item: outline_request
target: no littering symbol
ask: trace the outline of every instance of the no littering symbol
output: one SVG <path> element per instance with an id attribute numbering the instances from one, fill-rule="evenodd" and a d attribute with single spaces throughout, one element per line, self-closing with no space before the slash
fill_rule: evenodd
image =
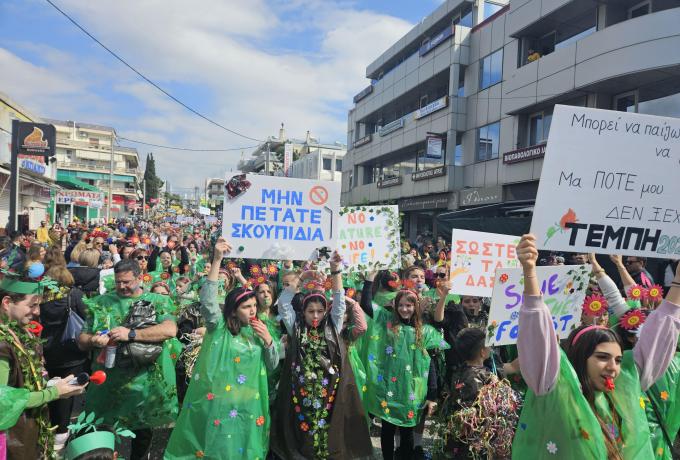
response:
<path id="1" fill-rule="evenodd" d="M 321 186 L 314 186 L 309 192 L 309 198 L 312 203 L 316 205 L 323 205 L 327 202 L 328 198 L 328 193 L 327 189 Z"/>

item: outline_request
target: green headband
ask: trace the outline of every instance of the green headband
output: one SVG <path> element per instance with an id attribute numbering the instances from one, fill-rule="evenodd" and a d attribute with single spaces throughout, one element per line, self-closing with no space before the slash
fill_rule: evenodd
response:
<path id="1" fill-rule="evenodd" d="M 95 431 L 79 437 L 69 442 L 66 449 L 65 460 L 71 460 L 93 450 L 103 448 L 114 450 L 115 446 L 115 434 L 109 431 Z"/>
<path id="2" fill-rule="evenodd" d="M 0 290 L 13 293 L 30 295 L 28 294 L 42 294 L 45 288 L 47 288 L 54 291 L 59 289 L 57 283 L 49 277 L 44 277 L 39 281 L 23 281 L 6 273 L 5 276 L 0 283 Z"/>

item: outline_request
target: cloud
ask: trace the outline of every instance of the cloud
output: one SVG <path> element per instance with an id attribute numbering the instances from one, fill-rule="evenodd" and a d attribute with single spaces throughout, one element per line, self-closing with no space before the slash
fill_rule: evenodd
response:
<path id="1" fill-rule="evenodd" d="M 77 0 L 61 0 L 60 5 L 96 36 L 154 81 L 223 125 L 259 140 L 278 133 L 279 123 L 284 122 L 289 136 L 302 137 L 308 129 L 325 142 L 346 141 L 346 116 L 353 95 L 366 86 L 365 67 L 408 31 L 412 25 L 403 20 L 357 7 L 352 3 L 331 2 L 326 0 L 206 0 L 190 3 L 179 0 L 81 2 Z M 67 48 L 52 49 L 43 44 L 40 60 L 24 60 L 6 50 L 0 53 L 0 67 L 13 69 L 10 75 L 0 72 L 0 86 L 18 101 L 34 104 L 41 115 L 113 125 L 121 135 L 160 144 L 208 148 L 222 148 L 254 145 L 251 141 L 227 133 L 190 113 L 142 81 L 96 46 L 76 56 Z M 236 165 L 241 156 L 240 152 L 190 154 L 154 149 L 157 171 L 179 187 L 201 185 L 204 178 L 218 176 Z M 21 85 L 27 77 L 43 85 L 39 95 L 33 95 Z M 83 101 L 97 101 L 97 107 L 88 107 Z M 141 156 L 150 149 L 139 146 Z"/>

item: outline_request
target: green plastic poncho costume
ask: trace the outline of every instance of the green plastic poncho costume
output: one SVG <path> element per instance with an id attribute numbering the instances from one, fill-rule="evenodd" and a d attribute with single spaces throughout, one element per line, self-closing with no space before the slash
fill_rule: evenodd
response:
<path id="1" fill-rule="evenodd" d="M 416 332 L 413 327 L 401 324 L 393 325 L 393 314 L 387 310 L 374 304 L 373 318 L 368 318 L 368 332 L 360 339 L 363 343 L 363 353 L 366 372 L 366 385 L 361 389 L 365 391 L 363 401 L 367 411 L 394 425 L 406 427 L 417 426 L 425 402 L 429 369 L 431 360 L 428 350 L 450 348 L 439 331 L 428 325 L 422 325 L 421 344 L 416 344 Z"/>
<path id="2" fill-rule="evenodd" d="M 518 460 L 533 459 L 572 459 L 607 460 L 607 454 L 603 432 L 597 419 L 581 390 L 577 375 L 565 353 L 561 350 L 560 370 L 555 386 L 546 395 L 536 395 L 530 388 L 527 393 L 512 448 L 512 458 Z M 609 393 L 597 392 L 595 399 L 596 410 L 619 449 L 625 460 L 653 459 L 648 422 L 645 415 L 638 370 L 631 351 L 625 351 L 620 373 L 616 380 L 615 389 Z M 559 418 L 551 418 L 550 423 L 546 423 L 546 418 L 559 413 Z"/>
<path id="3" fill-rule="evenodd" d="M 645 393 L 649 399 L 645 407 L 647 413 L 655 458 L 673 460 L 672 446 L 680 429 L 680 353 L 676 353 L 667 370 L 659 380 Z M 656 414 L 657 410 L 665 427 L 665 432 L 658 422 L 659 418 Z M 670 445 L 666 437 L 670 437 Z"/>
<path id="4" fill-rule="evenodd" d="M 107 425 L 118 422 L 133 430 L 138 429 L 163 426 L 173 422 L 177 416 L 178 408 L 174 363 L 178 351 L 181 347 L 176 338 L 163 341 L 161 352 L 153 365 L 139 368 L 135 367 L 121 368 L 117 363 L 112 369 L 105 369 L 101 363 L 92 361 L 93 370 L 104 370 L 107 374 L 107 381 L 101 385 L 90 385 L 87 390 L 86 403 L 86 411 L 97 413 Z M 84 300 L 89 308 L 89 317 L 83 332 L 93 334 L 120 326 L 126 318 L 132 304 L 138 301 L 148 301 L 155 307 L 157 324 L 167 320 L 175 320 L 173 303 L 169 297 L 151 293 L 144 293 L 137 297 L 123 298 L 114 292 Z"/>
<path id="5" fill-rule="evenodd" d="M 261 340 L 255 334 L 251 326 L 242 326 L 238 335 L 234 336 L 226 327 L 217 299 L 217 282 L 207 280 L 201 292 L 201 309 L 208 331 L 203 340 L 201 349 L 179 418 L 170 438 L 164 458 L 168 460 L 189 458 L 263 460 L 268 453 L 270 428 L 267 361 L 278 362 L 277 346 L 273 344 L 269 358 Z"/>

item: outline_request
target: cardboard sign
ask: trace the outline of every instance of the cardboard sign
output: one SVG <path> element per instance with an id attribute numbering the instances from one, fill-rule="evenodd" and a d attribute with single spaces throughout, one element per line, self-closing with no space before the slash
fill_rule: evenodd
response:
<path id="1" fill-rule="evenodd" d="M 400 239 L 400 222 L 398 206 L 393 205 L 389 206 L 371 206 L 349 207 L 344 208 L 340 211 L 337 250 L 348 265 L 349 271 L 364 272 L 378 270 L 395 270 L 400 268 L 401 264 Z"/>
<path id="2" fill-rule="evenodd" d="M 538 281 L 545 303 L 552 312 L 555 329 L 560 339 L 566 338 L 580 323 L 583 302 L 585 297 L 591 271 L 591 265 L 579 265 L 563 266 L 541 266 L 536 268 Z M 496 271 L 486 341 L 486 346 L 495 346 L 512 344 L 516 343 L 519 327 L 519 311 L 523 301 L 524 280 L 522 268 L 504 268 Z"/>
<path id="3" fill-rule="evenodd" d="M 318 250 L 324 248 L 335 248 L 338 231 L 338 215 L 340 196 L 340 183 L 298 179 L 260 175 L 242 175 L 227 177 L 223 213 L 223 235 L 235 247 L 228 257 L 243 258 L 285 260 L 306 260 L 318 257 Z"/>
<path id="4" fill-rule="evenodd" d="M 199 206 L 199 214 L 207 216 L 211 214 L 211 211 L 209 207 L 201 206 Z"/>
<path id="5" fill-rule="evenodd" d="M 680 119 L 568 106 L 556 106 L 553 117 L 530 231 L 536 235 L 538 248 L 577 252 L 611 253 L 663 258 L 677 258 L 680 253 L 680 179 Z"/>
<path id="6" fill-rule="evenodd" d="M 450 278 L 452 283 L 451 294 L 490 297 L 493 290 L 494 276 L 496 269 L 500 268 L 520 266 L 516 257 L 515 249 L 520 237 L 499 234 L 453 229 L 452 234 L 451 261 Z"/>

